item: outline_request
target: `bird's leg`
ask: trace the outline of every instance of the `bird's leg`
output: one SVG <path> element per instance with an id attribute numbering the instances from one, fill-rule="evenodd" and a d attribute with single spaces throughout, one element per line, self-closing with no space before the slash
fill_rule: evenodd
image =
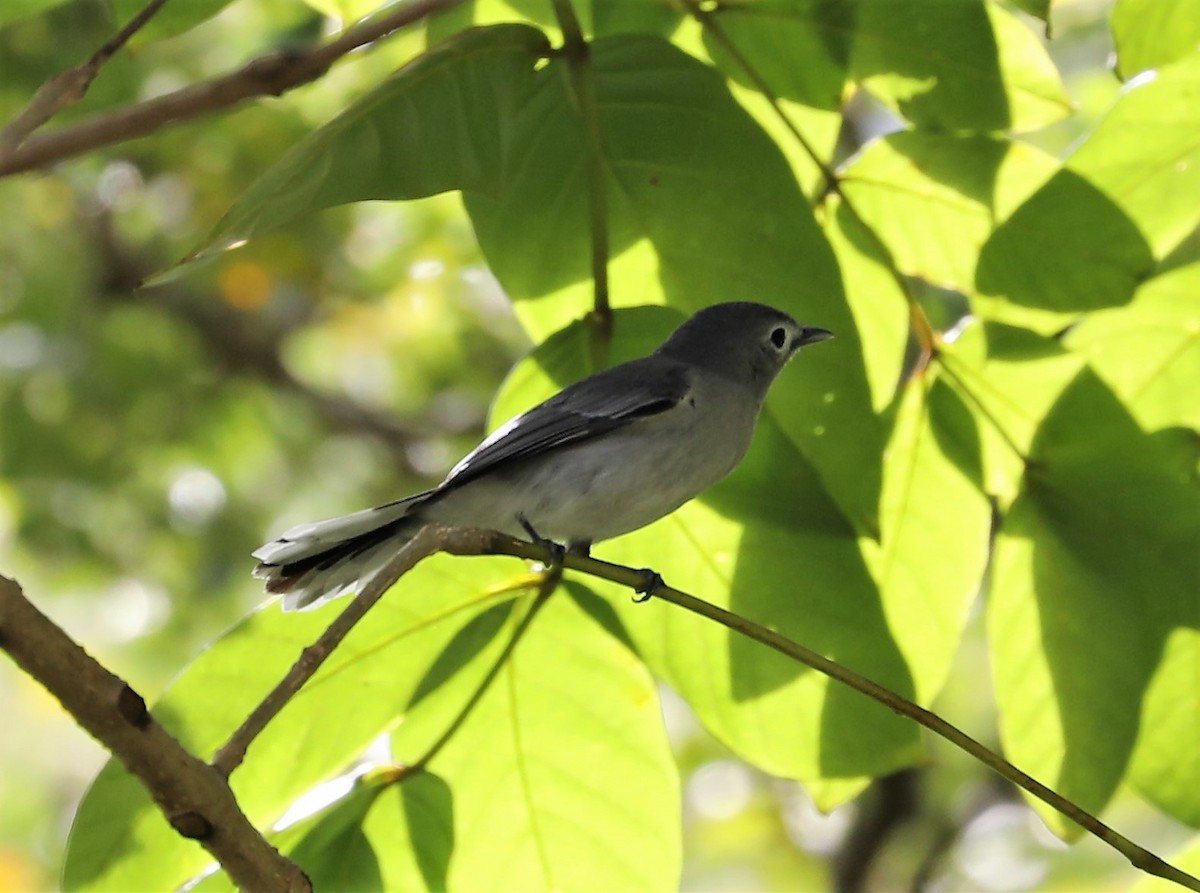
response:
<path id="1" fill-rule="evenodd" d="M 567 544 L 567 554 L 585 557 L 590 557 L 590 553 L 591 541 L 587 540 L 573 540 Z"/>
<path id="2" fill-rule="evenodd" d="M 648 568 L 643 568 L 639 572 L 642 576 L 642 580 L 635 590 L 636 595 L 632 598 L 635 603 L 643 603 L 653 596 L 658 590 L 665 587 L 665 582 L 660 574 Z"/>
<path id="3" fill-rule="evenodd" d="M 551 556 L 550 567 L 561 569 L 567 550 L 563 545 L 541 536 L 523 514 L 518 514 L 516 518 L 532 543 L 548 550 Z"/>

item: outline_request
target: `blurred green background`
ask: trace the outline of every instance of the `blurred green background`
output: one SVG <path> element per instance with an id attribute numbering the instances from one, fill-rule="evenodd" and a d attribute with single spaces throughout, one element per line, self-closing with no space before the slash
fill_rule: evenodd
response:
<path id="1" fill-rule="evenodd" d="M 308 218 L 164 286 L 137 290 L 136 285 L 191 250 L 265 165 L 421 47 L 418 34 L 388 41 L 279 101 L 262 102 L 71 161 L 52 173 L 0 179 L 0 571 L 19 580 L 31 599 L 150 701 L 206 642 L 263 599 L 250 573 L 250 549 L 292 524 L 386 501 L 435 483 L 482 434 L 489 402 L 506 372 L 531 344 L 483 262 L 456 195 L 402 204 L 365 203 Z M 665 693 L 666 718 L 685 778 L 685 890 L 820 890 L 830 888 L 888 890 L 915 874 L 937 890 L 1090 890 L 1127 888 L 1136 873 L 1090 837 L 1068 850 L 1004 787 L 949 747 L 934 745 L 935 766 L 884 779 L 853 804 L 822 816 L 798 785 L 764 776 L 731 757 L 700 728 L 683 703 Z M 33 681 L 0 660 L 0 891 L 53 889 L 72 810 L 106 755 Z M 105 69 L 86 101 L 61 120 L 164 92 L 336 29 L 337 22 L 293 0 L 242 0 L 187 34 L 120 53 Z M 114 30 L 114 14 L 106 3 L 79 0 L 0 26 L 0 119 L 8 120 L 47 76 L 84 58 Z M 1108 69 L 1110 4 L 1102 0 L 1055 2 L 1052 52 L 1082 113 L 1033 137 L 1059 154 L 1113 98 L 1120 84 Z M 976 621 L 937 709 L 987 740 L 994 740 L 985 658 Z M 1166 855 L 1188 835 L 1130 798 L 1106 813 L 1127 834 Z M 854 852 L 853 836 L 891 819 L 902 827 L 860 887 L 842 854 Z M 864 107 L 859 121 L 869 134 L 878 109 Z"/>

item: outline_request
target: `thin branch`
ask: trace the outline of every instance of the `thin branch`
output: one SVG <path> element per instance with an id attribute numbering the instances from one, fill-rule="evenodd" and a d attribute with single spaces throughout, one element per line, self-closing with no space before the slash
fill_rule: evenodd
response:
<path id="1" fill-rule="evenodd" d="M 123 28 L 98 49 L 86 62 L 53 76 L 40 87 L 25 108 L 0 130 L 0 159 L 26 141 L 28 136 L 66 107 L 82 100 L 105 63 L 123 47 L 163 6 L 166 0 L 152 0 Z"/>
<path id="2" fill-rule="evenodd" d="M 666 585 L 652 589 L 652 595 L 718 623 L 822 673 L 909 718 L 948 741 L 1060 813 L 1125 856 L 1134 867 L 1200 893 L 1200 879 L 1173 866 L 1122 835 L 1091 814 L 1021 770 L 955 726 L 930 711 L 846 667 L 755 622 Z M 445 529 L 442 549 L 457 554 L 506 554 L 548 563 L 554 558 L 548 549 L 491 531 Z M 636 592 L 644 591 L 648 572 L 570 553 L 563 558 L 563 566 L 625 586 Z"/>
<path id="3" fill-rule="evenodd" d="M 275 52 L 257 58 L 237 71 L 108 113 L 101 114 L 80 123 L 31 138 L 9 151 L 0 150 L 0 177 L 35 169 L 105 146 L 122 142 L 261 96 L 277 96 L 322 76 L 335 61 L 361 46 L 377 41 L 431 14 L 458 4 L 463 0 L 410 0 L 386 15 L 360 23 L 328 42 L 300 52 Z"/>
<path id="4" fill-rule="evenodd" d="M 363 588 L 313 645 L 306 647 L 293 666 L 216 753 L 211 765 L 221 777 L 227 778 L 242 762 L 248 747 L 267 725 L 315 673 L 345 637 L 397 580 L 423 559 L 439 551 L 443 529 L 432 525 L 421 528 Z"/>
<path id="5" fill-rule="evenodd" d="M 195 840 L 216 858 L 241 890 L 311 891 L 309 880 L 298 867 L 275 850 L 253 826 L 238 805 L 226 781 L 208 765 L 184 749 L 149 713 L 143 700 L 128 684 L 104 668 L 27 600 L 16 582 L 0 576 L 0 645 L 23 671 L 35 679 L 57 698 L 76 721 L 121 760 L 146 789 L 177 833 Z"/>
<path id="6" fill-rule="evenodd" d="M 820 171 L 825 181 L 822 188 L 815 193 L 819 197 L 831 192 L 841 195 L 840 184 L 835 170 L 827 164 L 783 109 L 778 95 L 721 27 L 713 11 L 703 6 L 699 0 L 684 0 L 687 10 L 722 47 L 742 70 L 758 92 L 764 96 L 781 122 L 789 131 L 813 163 Z"/>
<path id="7" fill-rule="evenodd" d="M 570 82 L 579 111 L 586 148 L 586 168 L 591 244 L 591 263 L 593 283 L 593 307 L 589 320 L 597 337 L 593 341 L 593 366 L 604 366 L 612 333 L 612 316 L 608 270 L 610 250 L 607 181 L 596 92 L 590 50 L 570 0 L 553 0 L 553 8 L 563 34 L 563 55 L 567 60 Z"/>

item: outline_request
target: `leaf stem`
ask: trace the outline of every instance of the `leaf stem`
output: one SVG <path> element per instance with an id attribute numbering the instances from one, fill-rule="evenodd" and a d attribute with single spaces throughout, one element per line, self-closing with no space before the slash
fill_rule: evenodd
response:
<path id="1" fill-rule="evenodd" d="M 938 358 L 940 368 L 946 373 L 956 390 L 968 400 L 988 422 L 997 434 L 1021 462 L 1023 466 L 1028 467 L 1032 461 L 1017 443 L 1014 438 L 968 384 L 965 379 L 955 367 L 958 363 L 957 359 L 943 352 Z"/>
<path id="2" fill-rule="evenodd" d="M 610 254 L 607 185 L 599 111 L 589 44 L 583 34 L 579 21 L 569 0 L 553 0 L 553 8 L 563 34 L 563 55 L 567 61 L 570 83 L 580 115 L 586 148 L 586 169 L 593 292 L 593 307 L 588 319 L 593 333 L 593 368 L 601 368 L 607 364 L 607 353 L 612 333 L 612 318 L 608 264 Z"/>
<path id="3" fill-rule="evenodd" d="M 830 192 L 841 195 L 840 183 L 835 170 L 821 158 L 812 145 L 782 108 L 779 97 L 763 77 L 721 27 L 713 11 L 707 8 L 698 0 L 684 0 L 688 11 L 716 40 L 742 70 L 755 87 L 766 99 L 781 122 L 793 136 L 812 162 L 821 172 L 824 182 L 816 194 L 816 202 Z"/>

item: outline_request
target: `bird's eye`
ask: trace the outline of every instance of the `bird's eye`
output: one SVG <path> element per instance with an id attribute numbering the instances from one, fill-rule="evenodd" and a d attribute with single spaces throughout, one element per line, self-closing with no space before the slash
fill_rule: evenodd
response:
<path id="1" fill-rule="evenodd" d="M 778 349 L 782 349 L 785 345 L 787 341 L 787 335 L 786 330 L 782 327 L 777 327 L 770 333 L 770 339 L 773 345 Z"/>

